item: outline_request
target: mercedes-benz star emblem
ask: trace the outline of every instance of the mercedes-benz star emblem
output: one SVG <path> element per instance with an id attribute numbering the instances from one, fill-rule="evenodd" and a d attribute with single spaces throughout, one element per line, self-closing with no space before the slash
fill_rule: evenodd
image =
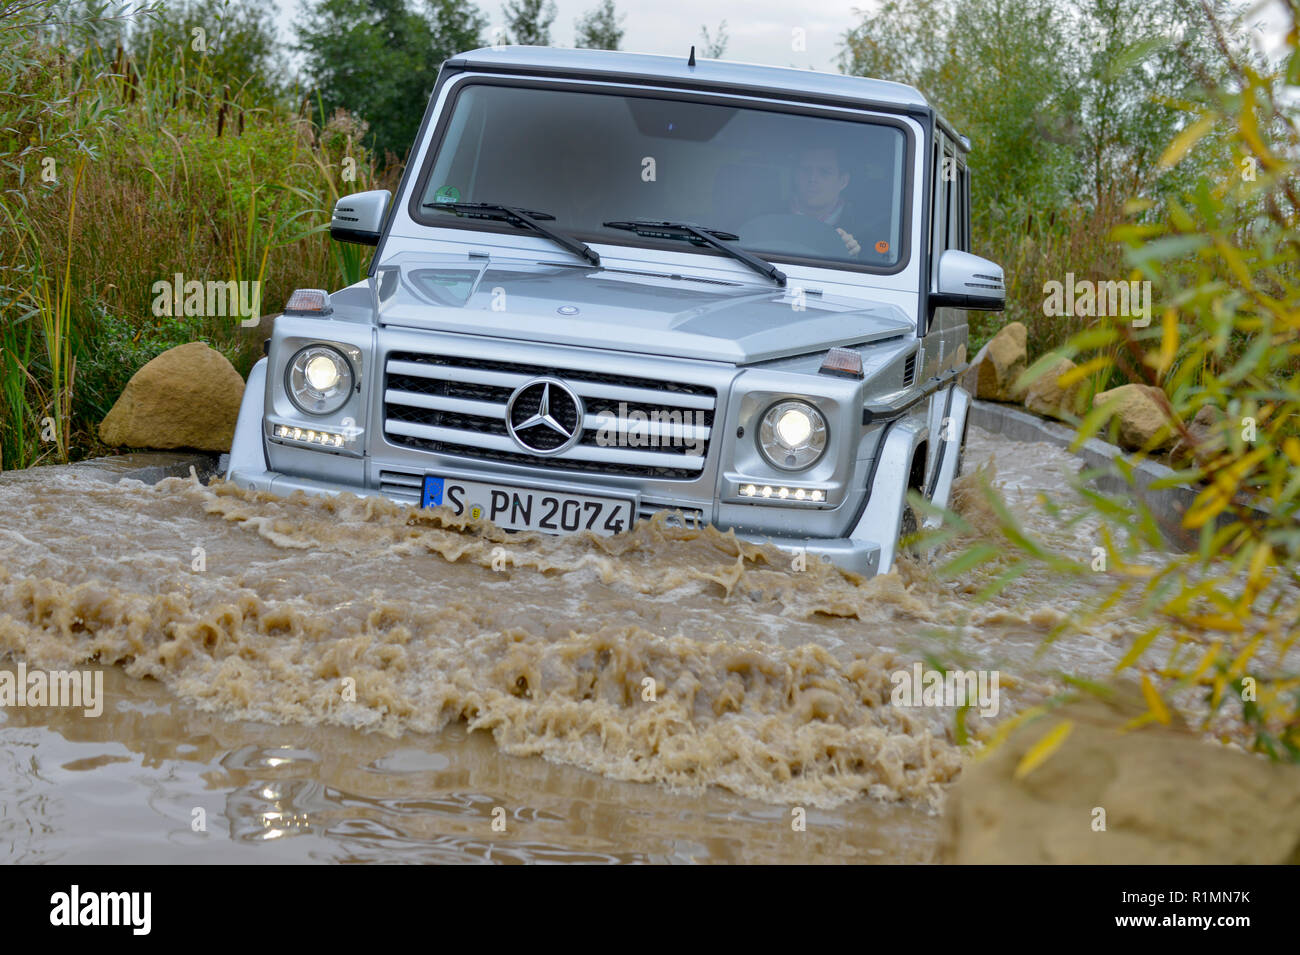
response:
<path id="1" fill-rule="evenodd" d="M 574 446 L 581 438 L 585 411 L 580 397 L 564 383 L 554 378 L 538 378 L 526 382 L 514 391 L 507 404 L 505 418 L 508 432 L 517 444 L 527 452 L 540 455 L 553 455 L 561 453 Z"/>

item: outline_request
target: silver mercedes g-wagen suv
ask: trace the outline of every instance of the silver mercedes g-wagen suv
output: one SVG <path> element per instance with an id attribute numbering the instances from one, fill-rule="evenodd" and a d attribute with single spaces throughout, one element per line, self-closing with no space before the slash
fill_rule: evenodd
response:
<path id="1" fill-rule="evenodd" d="M 891 568 L 899 540 L 915 523 L 908 490 L 945 506 L 959 467 L 971 397 L 958 381 L 967 364 L 966 310 L 1004 307 L 1003 269 L 970 253 L 969 146 L 914 89 L 896 83 L 784 68 L 601 51 L 505 47 L 465 52 L 444 62 L 395 198 L 383 190 L 340 198 L 330 225 L 335 240 L 376 246 L 366 279 L 336 292 L 294 291 L 248 381 L 226 476 L 239 486 L 266 491 L 374 494 L 492 522 L 505 529 L 614 535 L 661 511 L 871 576 Z"/>

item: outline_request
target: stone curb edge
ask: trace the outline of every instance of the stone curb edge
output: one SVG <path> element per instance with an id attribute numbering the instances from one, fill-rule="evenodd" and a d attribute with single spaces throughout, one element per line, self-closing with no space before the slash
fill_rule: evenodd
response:
<path id="1" fill-rule="evenodd" d="M 1167 466 L 1151 459 L 1133 463 L 1134 485 L 1129 485 L 1112 465 L 1126 453 L 1120 448 L 1097 438 L 1091 438 L 1072 453 L 1083 460 L 1087 467 L 1106 471 L 1094 480 L 1095 487 L 1105 492 L 1135 494 L 1149 509 L 1168 540 L 1175 545 L 1190 549 L 1198 545 L 1198 533 L 1182 527 L 1182 517 L 1201 491 L 1187 484 L 1153 489 L 1150 485 L 1177 473 Z M 983 400 L 973 400 L 970 418 L 971 423 L 987 431 L 1021 442 L 1044 442 L 1068 451 L 1077 434 L 1065 424 L 1041 418 L 1020 408 Z"/>
<path id="2" fill-rule="evenodd" d="M 0 482 L 13 479 L 20 475 L 44 474 L 62 471 L 114 483 L 124 480 L 136 480 L 148 484 L 155 484 L 169 477 L 189 478 L 192 466 L 201 483 L 206 484 L 214 477 L 219 475 L 217 455 L 203 452 L 136 452 L 127 454 L 94 458 L 66 465 L 44 466 L 0 473 Z"/>

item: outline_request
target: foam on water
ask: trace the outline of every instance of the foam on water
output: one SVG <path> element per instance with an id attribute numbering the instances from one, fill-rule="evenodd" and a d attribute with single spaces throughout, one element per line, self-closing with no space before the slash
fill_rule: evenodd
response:
<path id="1" fill-rule="evenodd" d="M 64 474 L 53 480 L 13 479 L 0 487 L 0 650 L 42 668 L 74 667 L 89 661 L 118 666 L 130 678 L 156 680 L 194 708 L 232 720 L 363 729 L 390 737 L 462 726 L 489 734 L 500 751 L 570 764 L 605 776 L 697 792 L 714 785 L 764 802 L 832 807 L 866 796 L 935 809 L 962 765 L 949 710 L 892 706 L 890 675 L 932 651 L 958 652 L 973 666 L 1008 667 L 1002 716 L 1052 690 L 1054 668 L 1102 672 L 1118 657 L 1113 632 L 1099 633 L 1043 659 L 1035 651 L 1080 594 L 1030 573 L 989 604 L 971 600 L 971 585 L 936 579 L 940 555 L 903 559 L 895 572 L 868 581 L 812 560 L 798 573 L 786 555 L 710 529 L 672 528 L 657 520 L 616 538 L 514 534 L 373 498 L 273 498 L 218 484 L 208 488 L 181 479 L 112 485 Z M 1032 501 L 1039 488 L 1060 488 L 1076 461 L 1050 447 L 998 445 L 972 428 L 970 466 L 994 457 L 1004 492 L 1029 520 L 1050 528 Z M 960 481 L 955 504 L 980 533 L 992 522 L 968 475 Z"/>

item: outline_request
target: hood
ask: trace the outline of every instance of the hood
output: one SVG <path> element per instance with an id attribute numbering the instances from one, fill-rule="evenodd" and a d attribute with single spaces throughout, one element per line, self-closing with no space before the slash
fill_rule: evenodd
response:
<path id="1" fill-rule="evenodd" d="M 803 354 L 837 345 L 854 345 L 913 332 L 913 323 L 894 305 L 807 294 L 768 283 L 751 284 L 629 270 L 482 257 L 402 253 L 377 268 L 375 279 L 380 324 L 740 364 L 747 364 Z"/>

